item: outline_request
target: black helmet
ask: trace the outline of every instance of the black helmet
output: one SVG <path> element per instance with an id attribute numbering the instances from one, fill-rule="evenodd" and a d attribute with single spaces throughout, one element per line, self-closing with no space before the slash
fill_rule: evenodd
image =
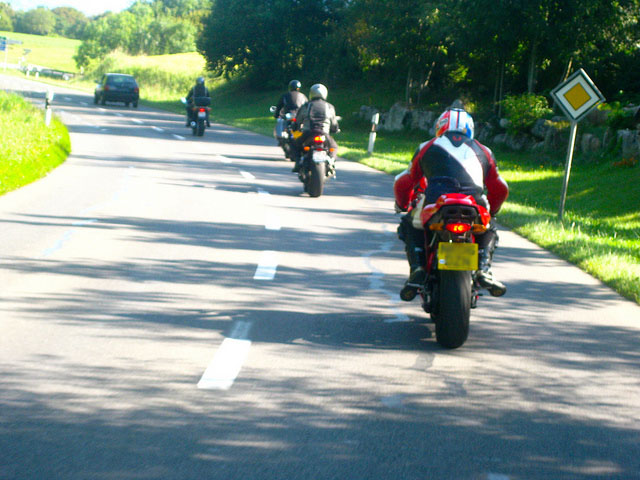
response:
<path id="1" fill-rule="evenodd" d="M 204 85 L 205 81 L 205 78 L 201 76 L 197 78 L 196 83 L 199 85 Z"/>
<path id="2" fill-rule="evenodd" d="M 301 82 L 297 80 L 291 80 L 289 83 L 289 91 L 292 91 L 297 90 L 301 88 Z"/>

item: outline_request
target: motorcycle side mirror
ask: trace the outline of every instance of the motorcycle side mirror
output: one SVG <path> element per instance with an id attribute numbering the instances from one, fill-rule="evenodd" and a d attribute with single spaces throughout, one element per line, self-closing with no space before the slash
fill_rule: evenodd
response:
<path id="1" fill-rule="evenodd" d="M 270 108 L 270 112 L 273 113 L 277 112 L 276 111 L 276 106 L 271 106 Z"/>
<path id="2" fill-rule="evenodd" d="M 186 98 L 183 97 L 180 99 L 181 103 L 186 104 L 187 104 L 187 102 Z"/>
<path id="3" fill-rule="evenodd" d="M 285 116 L 286 120 L 290 120 L 294 118 L 294 115 L 293 114 L 289 112 L 288 114 L 287 112 Z"/>
<path id="4" fill-rule="evenodd" d="M 343 118 L 340 116 L 336 116 L 336 120 L 338 121 L 342 121 Z"/>

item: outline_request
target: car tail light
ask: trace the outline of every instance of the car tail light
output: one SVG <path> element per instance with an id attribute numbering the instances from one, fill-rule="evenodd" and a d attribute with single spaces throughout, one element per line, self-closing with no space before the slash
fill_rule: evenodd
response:
<path id="1" fill-rule="evenodd" d="M 139 93 L 139 88 L 137 87 L 134 88 L 134 93 L 137 93 L 135 94 Z"/>
<path id="2" fill-rule="evenodd" d="M 446 225 L 446 229 L 450 232 L 456 234 L 462 234 L 467 232 L 471 230 L 471 225 L 466 223 L 450 223 Z"/>
<path id="3" fill-rule="evenodd" d="M 104 87 L 104 91 L 108 91 L 110 89 L 109 85 L 105 85 Z"/>

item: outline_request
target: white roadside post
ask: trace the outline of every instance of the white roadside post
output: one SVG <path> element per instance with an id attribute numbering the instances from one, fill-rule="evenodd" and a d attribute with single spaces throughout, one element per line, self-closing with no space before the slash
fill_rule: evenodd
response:
<path id="1" fill-rule="evenodd" d="M 565 168 L 565 172 L 560 204 L 559 209 L 559 218 L 562 222 L 563 217 L 572 161 L 577 132 L 577 124 L 581 120 L 600 103 L 605 100 L 603 96 L 582 68 L 573 74 L 565 81 L 552 90 L 551 95 L 561 108 L 565 114 L 571 121 L 571 126 L 570 137 Z"/>
<path id="2" fill-rule="evenodd" d="M 379 113 L 375 113 L 372 117 L 372 123 L 371 132 L 369 137 L 368 150 L 368 155 L 372 155 L 374 147 L 374 145 L 376 137 L 376 131 L 379 120 L 380 115 Z"/>
<path id="3" fill-rule="evenodd" d="M 54 92 L 50 89 L 49 89 L 46 94 L 45 99 L 45 125 L 48 127 L 50 124 L 52 116 L 52 113 L 51 104 L 53 100 L 54 96 Z"/>

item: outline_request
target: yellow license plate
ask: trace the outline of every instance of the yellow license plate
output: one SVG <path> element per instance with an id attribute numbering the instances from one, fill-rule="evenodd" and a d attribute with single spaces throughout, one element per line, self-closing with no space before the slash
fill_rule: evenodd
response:
<path id="1" fill-rule="evenodd" d="M 296 139 L 296 140 L 301 136 L 303 132 L 299 130 L 294 130 L 292 133 L 294 139 Z"/>
<path id="2" fill-rule="evenodd" d="M 477 270 L 478 266 L 478 245 L 474 243 L 439 243 L 438 248 L 438 269 L 443 270 L 455 270 L 460 271 Z"/>

